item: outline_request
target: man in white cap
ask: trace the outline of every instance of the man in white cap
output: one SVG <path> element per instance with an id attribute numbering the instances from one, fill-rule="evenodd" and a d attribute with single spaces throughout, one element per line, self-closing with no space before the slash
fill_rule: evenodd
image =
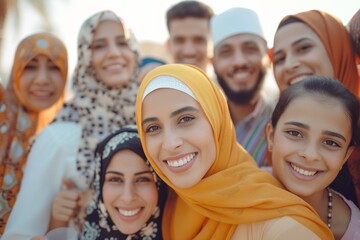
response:
<path id="1" fill-rule="evenodd" d="M 270 120 L 275 104 L 275 96 L 268 97 L 263 90 L 263 85 L 267 71 L 270 65 L 267 43 L 265 39 L 258 15 L 253 10 L 245 8 L 232 8 L 222 13 L 214 16 L 211 18 L 211 33 L 214 46 L 213 65 L 218 82 L 222 89 L 228 99 L 229 108 L 236 131 L 237 140 L 254 158 L 259 166 L 268 166 L 267 151 L 267 146 L 265 132 L 266 123 Z"/>

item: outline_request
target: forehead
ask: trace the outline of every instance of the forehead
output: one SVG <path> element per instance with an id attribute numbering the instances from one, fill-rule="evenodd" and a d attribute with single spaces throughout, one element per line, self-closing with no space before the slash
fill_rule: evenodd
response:
<path id="1" fill-rule="evenodd" d="M 124 30 L 122 25 L 119 21 L 109 20 L 102 20 L 98 25 L 95 31 L 95 39 L 97 38 L 114 35 L 118 35 L 119 34 L 124 35 Z"/>
<path id="2" fill-rule="evenodd" d="M 145 161 L 139 155 L 132 151 L 128 149 L 122 149 L 113 155 L 107 169 L 112 168 L 122 169 L 125 171 L 130 171 L 137 172 L 147 170 L 149 170 L 149 168 Z"/>
<path id="3" fill-rule="evenodd" d="M 208 19 L 203 18 L 187 17 L 188 18 L 180 19 L 173 19 L 169 24 L 169 34 L 172 35 L 189 35 L 191 34 L 196 35 L 209 34 L 209 23 Z"/>
<path id="4" fill-rule="evenodd" d="M 274 40 L 274 50 L 280 46 L 290 45 L 299 40 L 306 38 L 317 42 L 321 42 L 321 41 L 319 37 L 314 30 L 307 25 L 307 24 L 300 22 L 294 22 L 283 26 L 276 32 Z"/>
<path id="5" fill-rule="evenodd" d="M 259 36 L 252 34 L 245 33 L 241 33 L 241 34 L 234 35 L 227 38 L 223 40 L 215 46 L 215 50 L 218 49 L 220 49 L 224 47 L 229 47 L 236 46 L 244 44 L 254 44 L 262 48 L 266 48 L 266 43 L 264 39 Z"/>
<path id="6" fill-rule="evenodd" d="M 351 132 L 351 122 L 346 108 L 343 104 L 339 99 L 324 95 L 312 93 L 304 93 L 294 99 L 290 102 L 281 116 L 278 122 L 282 122 L 290 120 L 299 120 L 307 122 L 311 125 L 317 126 L 321 128 L 326 128 L 336 130 L 340 132 Z"/>

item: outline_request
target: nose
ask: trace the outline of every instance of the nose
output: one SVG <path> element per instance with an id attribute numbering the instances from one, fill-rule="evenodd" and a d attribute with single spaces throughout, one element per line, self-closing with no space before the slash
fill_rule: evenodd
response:
<path id="1" fill-rule="evenodd" d="M 123 187 L 123 192 L 121 196 L 121 197 L 123 201 L 129 203 L 133 201 L 136 197 L 136 189 L 133 184 L 132 182 L 126 182 L 124 188 Z"/>
<path id="2" fill-rule="evenodd" d="M 48 84 L 49 79 L 47 78 L 49 77 L 48 74 L 48 70 L 46 66 L 41 65 L 37 70 L 35 80 L 34 78 L 34 83 L 35 83 L 39 85 L 44 85 Z"/>
<path id="3" fill-rule="evenodd" d="M 117 57 L 121 55 L 122 53 L 122 51 L 118 45 L 114 42 L 115 43 L 111 43 L 109 44 L 109 48 L 108 55 L 111 57 Z"/>
<path id="4" fill-rule="evenodd" d="M 288 55 L 285 60 L 284 66 L 286 71 L 289 72 L 293 71 L 299 67 L 300 63 L 296 57 L 291 56 L 291 54 L 288 54 Z"/>
<path id="5" fill-rule="evenodd" d="M 164 129 L 163 145 L 162 143 L 162 145 L 165 150 L 171 151 L 176 149 L 181 146 L 183 142 L 181 137 L 180 137 L 176 131 L 172 131 Z"/>
<path id="6" fill-rule="evenodd" d="M 312 142 L 308 142 L 308 143 L 304 145 L 302 149 L 299 150 L 299 155 L 307 161 L 315 161 L 319 160 L 321 156 L 320 155 L 319 150 L 316 144 Z"/>
<path id="7" fill-rule="evenodd" d="M 241 51 L 238 50 L 234 52 L 234 54 L 233 61 L 234 65 L 241 66 L 246 65 L 248 62 L 245 56 Z"/>
<path id="8" fill-rule="evenodd" d="M 196 49 L 195 44 L 191 41 L 187 41 L 184 43 L 183 50 L 183 54 L 187 56 L 192 56 L 196 55 Z"/>

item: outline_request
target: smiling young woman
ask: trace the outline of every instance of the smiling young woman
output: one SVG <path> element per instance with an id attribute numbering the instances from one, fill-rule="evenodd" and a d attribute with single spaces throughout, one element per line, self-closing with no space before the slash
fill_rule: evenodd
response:
<path id="1" fill-rule="evenodd" d="M 250 155 L 237 143 L 234 130 L 225 97 L 219 89 L 207 76 L 203 71 L 191 65 L 169 64 L 157 68 L 148 73 L 141 84 L 136 101 L 136 120 L 145 154 L 155 171 L 171 188 L 164 214 L 163 227 L 163 235 L 164 239 L 251 239 L 333 239 L 332 233 L 321 220 L 310 206 L 299 198 L 283 189 L 277 180 L 263 170 L 259 169 Z"/>

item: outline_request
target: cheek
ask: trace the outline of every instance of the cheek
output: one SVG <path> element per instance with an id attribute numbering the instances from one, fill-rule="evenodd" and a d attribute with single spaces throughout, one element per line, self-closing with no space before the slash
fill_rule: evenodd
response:
<path id="1" fill-rule="evenodd" d="M 148 207 L 150 208 L 151 212 L 151 214 L 157 205 L 158 201 L 158 193 L 157 188 L 155 184 L 155 183 L 141 189 L 141 193 L 142 197 L 146 202 Z"/>
<path id="2" fill-rule="evenodd" d="M 102 190 L 102 195 L 104 203 L 107 209 L 111 204 L 111 203 L 116 197 L 119 191 L 119 189 L 115 189 L 114 187 L 110 186 L 109 185 L 105 183 Z"/>
<path id="3" fill-rule="evenodd" d="M 146 146 L 148 152 L 152 160 L 153 159 L 157 165 L 160 148 L 161 144 L 159 139 L 153 136 L 149 137 L 147 137 L 145 138 Z"/>

